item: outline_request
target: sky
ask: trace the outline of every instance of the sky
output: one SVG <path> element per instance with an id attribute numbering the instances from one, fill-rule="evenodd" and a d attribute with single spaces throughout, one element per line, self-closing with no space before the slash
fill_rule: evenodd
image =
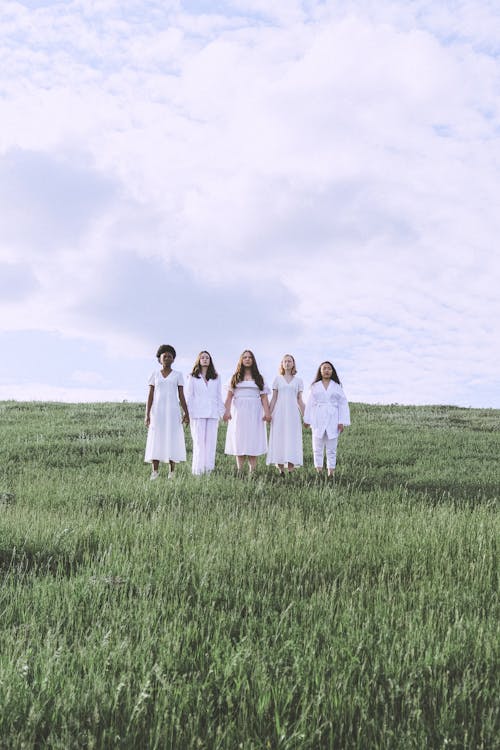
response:
<path id="1" fill-rule="evenodd" d="M 272 382 L 284 353 L 294 354 L 302 380 L 309 384 L 322 360 L 334 362 L 350 402 L 452 405 L 500 409 L 500 139 L 500 7 L 497 0 L 227 0 L 0 0 L 0 399 L 68 401 L 145 401 L 149 375 L 158 366 L 154 354 L 162 342 L 177 348 L 176 369 L 189 373 L 199 350 L 208 350 L 224 380 L 229 378 L 243 349 L 251 348 L 267 381 Z"/>

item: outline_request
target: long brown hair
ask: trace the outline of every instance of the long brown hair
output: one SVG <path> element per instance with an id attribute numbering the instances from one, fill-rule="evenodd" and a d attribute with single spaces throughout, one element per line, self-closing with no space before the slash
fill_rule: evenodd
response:
<path id="1" fill-rule="evenodd" d="M 321 370 L 322 364 L 329 364 L 332 369 L 332 380 L 338 384 L 341 385 L 338 375 L 334 366 L 330 361 L 324 361 L 319 366 L 317 371 L 316 376 L 313 382 L 314 383 L 318 382 L 322 380 Z"/>
<path id="2" fill-rule="evenodd" d="M 206 354 L 210 357 L 210 362 L 206 374 L 206 380 L 214 379 L 215 380 L 218 376 L 213 363 L 212 357 L 208 351 L 204 350 L 198 354 L 192 369 L 191 375 L 197 378 L 200 378 L 201 372 L 200 358 L 202 354 Z"/>
<path id="3" fill-rule="evenodd" d="M 264 381 L 262 376 L 259 371 L 253 351 L 247 349 L 242 352 L 237 364 L 236 370 L 231 379 L 231 388 L 235 389 L 238 384 L 244 380 L 245 368 L 242 363 L 242 360 L 245 354 L 250 354 L 252 358 L 251 373 L 253 379 L 260 390 L 264 390 Z"/>

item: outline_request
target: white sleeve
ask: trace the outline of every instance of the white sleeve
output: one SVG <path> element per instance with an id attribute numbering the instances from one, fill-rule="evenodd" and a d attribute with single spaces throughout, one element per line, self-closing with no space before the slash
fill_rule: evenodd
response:
<path id="1" fill-rule="evenodd" d="M 349 427 L 350 423 L 350 412 L 348 402 L 346 397 L 343 391 L 342 387 L 339 387 L 339 423 Z"/>
<path id="2" fill-rule="evenodd" d="M 192 375 L 188 375 L 186 381 L 185 396 L 188 406 L 190 406 L 190 402 L 192 401 L 194 388 L 194 378 Z"/>
<path id="3" fill-rule="evenodd" d="M 217 397 L 217 412 L 221 418 L 225 412 L 224 401 L 222 397 L 222 392 L 221 381 L 218 375 L 216 379 Z"/>

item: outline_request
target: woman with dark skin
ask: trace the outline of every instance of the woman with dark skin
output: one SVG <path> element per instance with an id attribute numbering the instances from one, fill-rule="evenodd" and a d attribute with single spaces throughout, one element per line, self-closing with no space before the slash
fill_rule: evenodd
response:
<path id="1" fill-rule="evenodd" d="M 181 373 L 171 368 L 176 356 L 175 349 L 169 345 L 161 345 L 156 353 L 161 369 L 154 372 L 149 379 L 149 390 L 146 407 L 145 423 L 148 428 L 148 433 L 145 457 L 145 462 L 152 462 L 151 480 L 156 480 L 159 475 L 159 462 L 169 463 L 169 479 L 173 479 L 176 463 L 186 460 L 185 444 L 182 423 L 189 424 L 189 415 L 183 389 L 183 377 Z M 184 412 L 181 420 L 180 407 Z"/>

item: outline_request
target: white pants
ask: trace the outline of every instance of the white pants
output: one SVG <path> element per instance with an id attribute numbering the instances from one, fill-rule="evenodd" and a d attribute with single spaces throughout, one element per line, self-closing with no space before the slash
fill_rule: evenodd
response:
<path id="1" fill-rule="evenodd" d="M 193 444 L 192 475 L 199 475 L 213 470 L 215 465 L 215 456 L 217 441 L 218 423 L 218 419 L 210 418 L 191 418 L 190 422 L 190 426 Z"/>
<path id="2" fill-rule="evenodd" d="M 336 465 L 336 457 L 338 437 L 329 439 L 325 430 L 322 437 L 318 437 L 313 434 L 312 439 L 312 444 L 314 464 L 315 468 L 323 468 L 324 453 L 326 448 L 327 466 L 328 469 L 335 469 Z"/>

